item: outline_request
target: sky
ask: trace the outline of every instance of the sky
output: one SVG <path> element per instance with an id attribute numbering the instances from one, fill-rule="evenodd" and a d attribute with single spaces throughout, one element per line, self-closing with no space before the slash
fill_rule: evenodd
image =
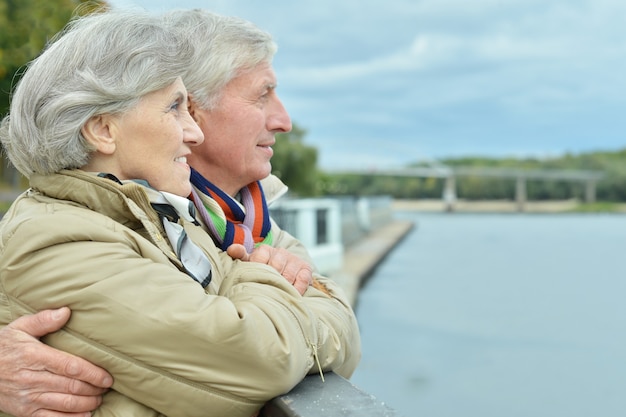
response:
<path id="1" fill-rule="evenodd" d="M 568 153 L 621 150 L 626 147 L 626 0 L 266 0 L 108 0 L 115 7 L 140 7 L 154 12 L 177 8 L 205 8 L 221 14 L 241 16 L 271 33 L 280 47 L 273 63 L 279 82 L 278 92 L 294 123 L 306 130 L 305 143 L 318 149 L 318 166 L 323 169 L 358 169 L 399 168 L 415 162 L 467 156 L 552 158 Z"/>

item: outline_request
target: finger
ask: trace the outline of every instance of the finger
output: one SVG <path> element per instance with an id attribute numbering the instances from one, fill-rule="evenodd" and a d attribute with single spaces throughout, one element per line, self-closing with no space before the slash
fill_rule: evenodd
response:
<path id="1" fill-rule="evenodd" d="M 8 407 L 5 411 L 9 414 L 20 416 L 46 416 L 67 415 L 59 413 L 73 413 L 70 415 L 88 415 L 102 403 L 102 395 L 107 391 L 77 380 L 60 376 L 41 370 L 23 369 L 19 371 L 20 385 L 14 385 L 8 380 L 3 382 L 9 384 L 3 390 L 1 397 L 10 399 L 9 403 L 2 402 L 3 406 Z M 72 393 L 84 393 L 87 395 L 76 395 Z M 8 387 L 9 391 L 4 390 Z M 18 388 L 21 384 L 22 388 Z"/>
<path id="2" fill-rule="evenodd" d="M 92 417 L 92 411 L 72 413 L 60 412 L 53 411 L 42 409 L 40 409 L 33 413 L 32 412 L 32 417 Z"/>
<path id="3" fill-rule="evenodd" d="M 40 408 L 38 412 L 32 414 L 35 416 L 41 415 L 50 416 L 55 416 L 57 415 L 66 417 L 70 415 L 82 416 L 87 415 L 99 407 L 102 402 L 102 396 L 80 396 L 57 393 L 43 393 L 35 399 L 31 404 L 36 407 L 40 404 L 45 404 L 45 408 Z M 45 409 L 45 415 L 43 412 Z"/>
<path id="4" fill-rule="evenodd" d="M 44 370 L 59 377 L 66 377 L 65 381 L 66 392 L 81 395 L 97 395 L 103 392 L 102 390 L 111 387 L 113 379 L 107 371 L 79 357 L 52 348 L 46 345 L 42 345 L 42 350 L 38 356 L 38 362 L 44 364 Z M 60 383 L 63 381 L 57 381 L 55 385 Z"/>
<path id="5" fill-rule="evenodd" d="M 103 369 L 79 357 L 52 348 L 34 339 L 61 328 L 68 320 L 71 313 L 67 307 L 54 310 L 44 310 L 36 314 L 20 317 L 7 326 L 11 331 L 12 340 L 20 345 L 19 351 L 13 352 L 18 362 L 25 368 L 35 371 L 47 371 L 60 377 L 66 377 L 80 380 L 95 387 L 107 388 L 112 385 L 113 380 L 110 374 Z M 91 390 L 84 394 L 91 395 Z M 55 382 L 51 387 L 58 386 Z"/>
<path id="6" fill-rule="evenodd" d="M 21 385 L 20 391 L 26 395 L 35 396 L 41 393 L 53 393 L 84 396 L 97 396 L 101 395 L 107 391 L 110 384 L 100 384 L 105 386 L 98 386 L 85 381 L 51 372 L 46 369 L 32 370 L 34 369 L 21 369 L 19 373 Z"/>
<path id="7" fill-rule="evenodd" d="M 282 248 L 272 248 L 274 249 L 270 252 L 268 264 L 270 266 L 276 270 L 287 279 L 292 284 L 295 278 L 295 274 L 291 273 L 288 277 L 284 275 L 285 269 L 289 267 L 293 263 L 297 264 L 301 260 L 286 250 Z M 292 265 L 291 270 L 295 269 Z"/>
<path id="8" fill-rule="evenodd" d="M 249 259 L 251 262 L 255 262 L 264 264 L 268 264 L 273 256 L 273 255 L 276 250 L 268 245 L 260 245 L 257 247 L 255 247 L 251 254 Z"/>
<path id="9" fill-rule="evenodd" d="M 59 412 L 42 409 L 40 409 L 32 413 L 32 417 L 92 417 L 92 412 L 90 411 L 86 412 L 72 413 Z"/>
<path id="10" fill-rule="evenodd" d="M 290 254 L 288 258 L 285 259 L 284 265 L 282 265 L 282 270 L 281 274 L 286 278 L 288 282 L 293 283 L 298 279 L 298 275 L 304 270 L 307 270 L 308 265 L 305 261 L 294 255 Z"/>
<path id="11" fill-rule="evenodd" d="M 293 284 L 294 288 L 302 295 L 304 294 L 312 282 L 312 270 L 309 268 L 302 268 L 298 273 Z"/>
<path id="12" fill-rule="evenodd" d="M 58 330 L 63 327 L 69 319 L 70 315 L 70 309 L 66 307 L 53 310 L 43 310 L 35 314 L 22 316 L 11 323 L 7 326 L 16 330 L 21 331 L 37 338 L 41 337 L 47 334 Z"/>
<path id="13" fill-rule="evenodd" d="M 235 259 L 239 259 L 243 261 L 248 261 L 250 260 L 250 256 L 247 252 L 244 246 L 240 244 L 231 244 L 227 249 L 227 253 L 231 258 Z"/>

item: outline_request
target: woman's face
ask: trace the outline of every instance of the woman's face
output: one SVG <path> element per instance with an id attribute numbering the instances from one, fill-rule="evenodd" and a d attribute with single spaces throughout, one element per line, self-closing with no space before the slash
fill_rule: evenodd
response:
<path id="1" fill-rule="evenodd" d="M 146 180 L 155 189 L 186 197 L 191 193 L 190 172 L 187 157 L 191 152 L 191 147 L 201 144 L 204 139 L 203 134 L 188 112 L 186 88 L 180 78 L 169 86 L 148 94 L 141 99 L 137 106 L 130 111 L 120 116 L 111 123 L 112 132 L 115 136 L 115 151 L 111 156 L 117 166 L 116 172 L 111 172 L 121 180 L 140 179 Z"/>

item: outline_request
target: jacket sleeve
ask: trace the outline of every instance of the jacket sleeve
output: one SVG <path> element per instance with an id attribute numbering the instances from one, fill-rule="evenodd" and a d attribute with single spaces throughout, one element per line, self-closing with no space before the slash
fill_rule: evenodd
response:
<path id="1" fill-rule="evenodd" d="M 272 220 L 272 229 L 274 236 L 273 246 L 283 248 L 310 263 L 314 271 L 314 276 L 328 291 L 332 296 L 332 300 L 325 294 L 311 287 L 304 295 L 304 301 L 319 318 L 319 332 L 327 336 L 322 338 L 327 342 L 316 347 L 320 365 L 324 371 L 331 370 L 348 379 L 352 375 L 361 358 L 361 345 L 358 324 L 353 310 L 343 289 L 333 280 L 318 273 L 312 259 L 305 246 L 296 238 L 282 229 Z M 315 372 L 316 368 L 310 371 Z"/>
<path id="2" fill-rule="evenodd" d="M 155 246 L 129 229 L 112 222 L 106 227 L 96 227 L 88 214 L 82 217 L 70 212 L 47 216 L 40 221 L 24 222 L 3 235 L 3 252 L 0 258 L 1 284 L 12 319 L 26 313 L 65 305 L 72 309 L 72 317 L 64 329 L 46 338 L 48 344 L 86 358 L 110 371 L 114 377 L 114 390 L 166 415 L 207 416 L 249 416 L 266 401 L 291 389 L 315 366 L 314 354 L 324 354 L 323 362 L 329 366 L 340 361 L 340 354 L 330 352 L 345 348 L 341 341 L 344 329 L 333 329 L 328 319 L 322 316 L 322 304 L 337 301 L 315 297 L 303 297 L 276 272 L 265 265 L 236 262 L 215 269 L 226 277 L 213 277 L 217 283 L 223 278 L 217 294 L 208 294 L 192 279 L 177 270 Z"/>

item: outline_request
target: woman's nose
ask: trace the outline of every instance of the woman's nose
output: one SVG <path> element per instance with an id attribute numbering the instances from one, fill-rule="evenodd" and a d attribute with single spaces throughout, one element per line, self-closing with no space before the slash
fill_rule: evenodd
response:
<path id="1" fill-rule="evenodd" d="M 202 144 L 204 140 L 204 136 L 202 131 L 197 123 L 193 120 L 192 116 L 188 113 L 186 113 L 186 117 L 184 131 L 184 135 L 183 139 L 185 143 L 188 143 L 192 146 L 196 146 Z"/>

